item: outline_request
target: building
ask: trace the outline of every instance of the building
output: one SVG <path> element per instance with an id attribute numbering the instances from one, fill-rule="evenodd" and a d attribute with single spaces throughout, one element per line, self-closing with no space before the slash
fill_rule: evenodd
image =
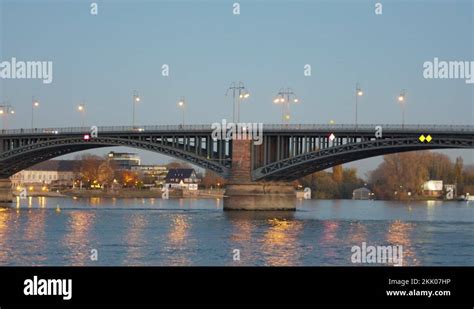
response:
<path id="1" fill-rule="evenodd" d="M 11 176 L 12 187 L 32 186 L 65 187 L 72 187 L 74 181 L 75 175 L 79 162 L 74 160 L 50 160 L 35 165 L 19 172 Z"/>
<path id="2" fill-rule="evenodd" d="M 358 188 L 354 190 L 353 189 L 352 199 L 357 200 L 368 200 L 372 198 L 373 197 L 373 193 L 368 188 L 362 187 L 363 188 Z"/>
<path id="3" fill-rule="evenodd" d="M 140 158 L 138 154 L 134 153 L 120 153 L 112 151 L 108 153 L 107 158 L 114 163 L 119 170 L 131 170 L 133 166 L 136 166 L 141 164 Z"/>
<path id="4" fill-rule="evenodd" d="M 175 188 L 193 190 L 198 190 L 198 184 L 200 181 L 194 169 L 186 168 L 179 168 L 177 169 L 171 169 L 169 170 L 165 179 L 165 187 L 170 188 Z"/>
<path id="5" fill-rule="evenodd" d="M 163 186 L 165 182 L 166 177 L 168 173 L 168 168 L 163 165 L 136 165 L 131 167 L 132 172 L 135 172 L 142 181 L 145 187 L 152 187 Z"/>
<path id="6" fill-rule="evenodd" d="M 441 180 L 430 180 L 423 183 L 423 195 L 426 196 L 435 197 L 439 197 L 443 195 L 443 181 Z"/>

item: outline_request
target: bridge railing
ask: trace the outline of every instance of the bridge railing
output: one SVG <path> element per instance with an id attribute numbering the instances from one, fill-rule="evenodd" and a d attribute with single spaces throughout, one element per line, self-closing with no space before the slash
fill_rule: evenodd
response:
<path id="1" fill-rule="evenodd" d="M 416 125 L 407 125 L 385 124 L 367 124 L 355 126 L 354 124 L 266 124 L 264 126 L 264 130 L 271 131 L 328 131 L 326 132 L 339 131 L 355 132 L 358 131 L 368 131 L 373 132 L 378 125 L 384 130 L 405 132 L 416 131 L 424 131 L 425 133 L 453 131 L 460 132 L 470 132 L 474 131 L 474 125 L 426 125 L 422 124 Z"/>
<path id="2" fill-rule="evenodd" d="M 356 126 L 352 124 L 264 124 L 263 131 L 276 132 L 300 131 L 351 132 L 361 132 L 368 131 L 373 132 L 377 126 L 381 126 L 385 130 L 393 132 L 402 132 L 419 131 L 424 133 L 447 132 L 474 132 L 474 125 L 405 125 L 383 124 L 365 124 Z M 161 132 L 211 132 L 212 128 L 212 124 L 199 124 L 195 125 L 157 125 L 135 126 L 98 126 L 98 132 L 121 133 Z M 22 129 L 4 129 L 0 130 L 0 135 L 26 135 L 49 134 L 85 134 L 91 131 L 91 127 L 64 127 L 62 128 L 44 128 Z"/>
<path id="3" fill-rule="evenodd" d="M 147 125 L 145 126 L 97 126 L 98 132 L 116 132 L 135 133 L 146 132 L 161 131 L 165 132 L 188 131 L 211 131 L 211 125 Z M 64 127 L 62 128 L 50 128 L 16 129 L 4 129 L 0 130 L 0 135 L 11 135 L 34 134 L 85 134 L 91 132 L 91 127 Z"/>

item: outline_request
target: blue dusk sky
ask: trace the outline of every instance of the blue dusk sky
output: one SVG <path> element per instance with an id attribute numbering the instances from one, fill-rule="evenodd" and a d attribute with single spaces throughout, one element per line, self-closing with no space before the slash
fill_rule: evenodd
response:
<path id="1" fill-rule="evenodd" d="M 136 110 L 137 124 L 179 124 L 182 117 L 175 102 L 183 95 L 187 101 L 186 122 L 190 124 L 210 123 L 232 118 L 232 100 L 224 94 L 232 81 L 243 81 L 252 95 L 241 105 L 241 120 L 248 122 L 280 123 L 281 109 L 271 102 L 281 87 L 292 87 L 301 102 L 291 107 L 292 123 L 328 123 L 331 119 L 340 124 L 354 123 L 355 102 L 354 97 L 355 85 L 358 81 L 365 93 L 359 102 L 359 124 L 401 124 L 401 109 L 396 99 L 402 88 L 407 90 L 406 124 L 474 124 L 474 85 L 465 83 L 464 79 L 424 79 L 423 63 L 437 58 L 448 61 L 474 61 L 473 0 L 382 1 L 382 15 L 375 14 L 375 1 L 210 1 L 123 1 L 119 0 L 87 1 L 0 0 L 0 60 L 53 61 L 53 83 L 44 85 L 41 80 L 0 80 L 0 100 L 14 106 L 16 114 L 9 119 L 8 128 L 30 127 L 32 95 L 42 104 L 35 112 L 36 125 L 40 127 L 79 126 L 82 122 L 76 106 L 84 99 L 86 106 L 86 125 L 130 125 L 132 121 L 132 92 L 137 89 L 142 99 Z M 380 157 L 347 164 L 357 167 L 361 176 L 382 161 Z M 453 157 L 461 154 L 467 164 L 474 164 L 473 151 L 444 151 Z M 139 151 L 145 163 L 162 162 L 166 158 L 152 153 Z M 98 3 L 98 15 L 90 15 L 91 2 Z M 162 77 L 162 64 L 170 65 L 169 77 Z M 233 15 L 233 2 L 240 3 L 240 15 Z M 305 63 L 311 65 L 311 76 L 303 76 Z M 102 154 L 111 149 L 102 149 L 96 153 Z"/>

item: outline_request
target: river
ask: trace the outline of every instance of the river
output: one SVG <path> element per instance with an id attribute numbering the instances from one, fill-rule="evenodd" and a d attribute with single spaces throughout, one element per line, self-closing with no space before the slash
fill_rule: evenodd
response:
<path id="1" fill-rule="evenodd" d="M 222 211 L 222 199 L 138 199 L 88 198 L 80 199 L 53 197 L 31 197 L 24 200 L 17 199 L 9 208 L 0 208 L 0 265 L 22 266 L 39 265 L 81 265 L 114 266 L 145 265 L 149 266 L 190 265 L 202 266 L 283 265 L 321 266 L 381 265 L 377 264 L 353 264 L 351 258 L 351 246 L 360 246 L 364 243 L 375 246 L 403 246 L 403 265 L 437 266 L 474 265 L 474 203 L 429 201 L 417 202 L 334 200 L 299 200 L 296 212 L 268 212 Z"/>

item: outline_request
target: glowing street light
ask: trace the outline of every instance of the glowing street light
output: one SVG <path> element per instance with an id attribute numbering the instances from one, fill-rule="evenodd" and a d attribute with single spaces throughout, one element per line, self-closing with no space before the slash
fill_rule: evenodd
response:
<path id="1" fill-rule="evenodd" d="M 35 108 L 38 108 L 39 106 L 40 105 L 38 100 L 36 100 L 33 96 L 32 101 L 32 105 L 31 122 L 31 128 L 34 128 L 34 112 Z"/>
<path id="2" fill-rule="evenodd" d="M 289 122 L 291 118 L 290 113 L 290 104 L 293 103 L 299 103 L 299 100 L 294 91 L 290 88 L 281 88 L 277 95 L 274 99 L 273 102 L 276 104 L 281 104 L 282 106 L 282 120 L 285 124 Z"/>
<path id="3" fill-rule="evenodd" d="M 356 93 L 355 100 L 355 124 L 357 130 L 358 124 L 358 98 L 364 95 L 364 93 L 362 89 L 360 87 L 359 83 L 356 83 L 356 90 L 355 95 Z"/>
<path id="4" fill-rule="evenodd" d="M 85 112 L 86 110 L 85 103 L 80 103 L 77 108 L 77 109 L 81 114 L 81 126 L 84 127 L 85 125 Z"/>
<path id="5" fill-rule="evenodd" d="M 184 127 L 185 123 L 185 114 L 186 104 L 186 100 L 184 96 L 178 101 L 177 105 L 182 111 L 182 124 Z"/>
<path id="6" fill-rule="evenodd" d="M 8 125 L 8 119 L 9 115 L 11 115 L 15 114 L 15 111 L 12 105 L 8 104 L 2 104 L 4 105 L 0 105 L 0 116 L 2 116 L 3 124 L 3 129 L 6 129 Z"/>
<path id="7" fill-rule="evenodd" d="M 135 91 L 137 90 L 133 91 L 132 102 L 133 109 L 132 114 L 132 127 L 135 128 L 135 105 L 141 101 L 141 99 L 137 91 Z"/>
<path id="8" fill-rule="evenodd" d="M 251 96 L 249 92 L 245 87 L 242 81 L 237 82 L 232 82 L 226 92 L 226 96 L 227 96 L 229 91 L 232 91 L 233 103 L 233 122 L 239 122 L 240 120 L 240 101 L 246 99 L 247 99 Z M 236 120 L 236 116 L 237 114 L 237 118 Z"/>
<path id="9" fill-rule="evenodd" d="M 400 93 L 397 99 L 400 104 L 402 108 L 402 128 L 404 128 L 405 120 L 405 113 L 406 95 L 406 91 L 403 89 Z"/>

